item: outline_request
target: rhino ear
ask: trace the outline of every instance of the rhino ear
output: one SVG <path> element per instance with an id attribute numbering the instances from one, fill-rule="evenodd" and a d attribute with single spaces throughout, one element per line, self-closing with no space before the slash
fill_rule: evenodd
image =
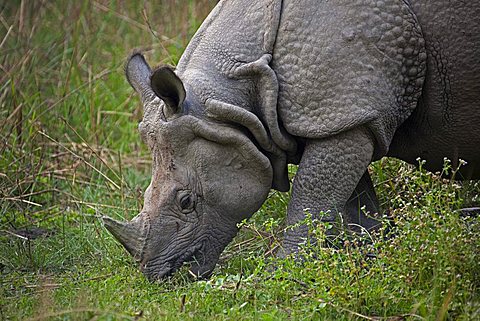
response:
<path id="1" fill-rule="evenodd" d="M 185 99 L 186 93 L 183 84 L 181 80 L 175 73 L 171 67 L 166 66 L 162 66 L 155 69 L 150 77 L 151 87 L 157 96 L 164 101 L 166 106 L 168 109 L 167 116 L 171 116 L 181 111 L 181 108 Z"/>
<path id="2" fill-rule="evenodd" d="M 130 84 L 136 91 L 140 96 L 143 103 L 144 107 L 148 104 L 153 100 L 154 100 L 155 96 L 151 89 L 148 81 L 151 74 L 151 70 L 149 66 L 144 57 L 139 50 L 134 50 L 127 60 L 125 67 L 125 72 L 127 79 Z"/>

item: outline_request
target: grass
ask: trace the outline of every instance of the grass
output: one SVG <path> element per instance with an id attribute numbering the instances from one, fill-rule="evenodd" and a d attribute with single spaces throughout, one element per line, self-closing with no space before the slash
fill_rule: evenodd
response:
<path id="1" fill-rule="evenodd" d="M 149 62 L 175 64 L 189 39 L 216 1 L 185 1 L 161 0 L 143 3 L 131 1 L 9 1 L 0 7 L 0 136 L 0 320 L 149 320 L 154 319 L 181 320 L 298 320 L 303 319 L 350 320 L 472 320 L 480 318 L 480 247 L 478 218 L 461 216 L 455 209 L 479 203 L 480 184 L 449 181 L 427 172 L 421 166 L 418 170 L 392 159 L 385 159 L 372 165 L 371 169 L 383 208 L 389 210 L 394 220 L 390 238 L 383 237 L 386 232 L 367 237 L 369 246 L 358 246 L 364 239 L 351 238 L 340 248 L 318 248 L 306 245 L 302 252 L 307 259 L 302 264 L 272 258 L 280 239 L 289 193 L 272 193 L 262 208 L 243 227 L 239 235 L 226 250 L 210 280 L 193 282 L 185 268 L 169 279 L 153 284 L 146 281 L 133 262 L 105 230 L 97 217 L 104 215 L 129 219 L 142 207 L 144 190 L 149 182 L 150 158 L 135 129 L 142 115 L 139 103 L 123 76 L 122 65 L 131 48 L 145 48 Z M 320 224 L 313 232 L 323 236 L 327 227 Z M 444 170 L 453 171 L 447 161 Z"/>

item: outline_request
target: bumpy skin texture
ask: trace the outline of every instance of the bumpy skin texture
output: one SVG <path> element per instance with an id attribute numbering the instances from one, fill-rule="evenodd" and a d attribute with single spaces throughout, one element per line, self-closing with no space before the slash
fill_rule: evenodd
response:
<path id="1" fill-rule="evenodd" d="M 288 207 L 287 225 L 292 226 L 304 219 L 307 212 L 314 216 L 323 211 L 322 220 L 334 221 L 339 212 L 344 212 L 345 203 L 362 176 L 372 157 L 373 151 L 372 137 L 366 129 L 357 128 L 328 138 L 316 140 L 309 140 L 306 145 L 294 183 L 291 200 Z M 293 229 L 288 229 L 284 241 L 284 254 L 296 251 L 299 245 L 304 242 L 308 232 L 306 226 L 300 226 Z"/>
<path id="2" fill-rule="evenodd" d="M 288 132 L 296 136 L 315 139 L 327 137 L 356 127 L 365 126 L 375 135 L 377 154 L 383 156 L 397 127 L 406 119 L 414 108 L 421 91 L 425 68 L 426 55 L 421 32 L 415 16 L 404 2 L 396 0 L 378 1 L 325 1 L 309 0 L 305 1 L 285 0 L 274 52 L 272 67 L 276 71 L 280 84 L 279 105 L 280 115 Z"/>
<path id="3" fill-rule="evenodd" d="M 106 219 L 106 226 L 137 260 L 148 277 L 154 279 L 170 274 L 186 261 L 194 260 L 193 271 L 197 276 L 208 276 L 223 249 L 237 232 L 237 223 L 252 215 L 265 199 L 269 189 L 288 190 L 287 163 L 299 164 L 287 213 L 287 224 L 297 226 L 287 230 L 281 255 L 296 253 L 299 245 L 309 237 L 307 228 L 301 224 L 306 212 L 327 221 L 341 220 L 357 230 L 374 228 L 379 222 L 363 212 L 362 207 L 372 214 L 380 211 L 367 167 L 371 161 L 389 155 L 414 163 L 419 156 L 427 161 L 427 167 L 437 171 L 447 156 L 456 164 L 459 158 L 469 161 L 462 169 L 463 178 L 480 178 L 480 5 L 479 1 L 337 0 L 221 0 L 189 44 L 175 71 L 162 67 L 152 71 L 140 54 L 133 54 L 125 69 L 129 81 L 141 97 L 145 112 L 140 130 L 144 139 L 151 148 L 154 159 L 152 183 L 146 193 L 144 210 L 129 224 Z"/>
<path id="4" fill-rule="evenodd" d="M 416 14 L 423 31 L 428 55 L 427 64 L 427 73 L 422 95 L 413 113 L 398 129 L 392 142 L 388 156 L 393 156 L 415 164 L 417 156 L 427 160 L 426 167 L 433 171 L 440 171 L 443 165 L 443 157 L 448 157 L 456 168 L 459 158 L 467 161 L 467 165 L 461 167 L 460 173 L 464 179 L 480 179 L 480 17 L 480 3 L 476 1 L 412 1 L 412 8 Z"/>

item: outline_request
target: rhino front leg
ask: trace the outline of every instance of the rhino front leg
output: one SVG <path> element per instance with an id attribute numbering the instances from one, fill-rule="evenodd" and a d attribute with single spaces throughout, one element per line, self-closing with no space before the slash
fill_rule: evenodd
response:
<path id="1" fill-rule="evenodd" d="M 340 213 L 344 212 L 347 202 L 352 195 L 371 161 L 374 149 L 374 140 L 369 131 L 363 128 L 355 128 L 343 133 L 322 139 L 308 141 L 301 159 L 298 171 L 293 184 L 292 198 L 289 204 L 287 212 L 287 222 L 288 226 L 285 235 L 283 247 L 280 256 L 298 252 L 298 246 L 308 238 L 308 227 L 301 223 L 309 212 L 316 219 L 323 210 L 322 221 L 335 221 Z"/>

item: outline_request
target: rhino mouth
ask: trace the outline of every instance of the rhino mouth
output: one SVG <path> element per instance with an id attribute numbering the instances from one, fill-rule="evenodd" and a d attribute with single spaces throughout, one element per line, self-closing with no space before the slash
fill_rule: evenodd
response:
<path id="1" fill-rule="evenodd" d="M 189 271 L 191 275 L 197 278 L 207 278 L 213 270 L 215 264 L 207 263 L 205 259 L 205 245 L 202 243 L 192 248 L 187 250 L 181 254 L 170 260 L 164 261 L 164 263 L 160 265 L 155 263 L 156 259 L 149 260 L 142 266 L 142 270 L 149 280 L 153 281 L 172 276 L 177 271 L 185 264 L 191 264 Z"/>

